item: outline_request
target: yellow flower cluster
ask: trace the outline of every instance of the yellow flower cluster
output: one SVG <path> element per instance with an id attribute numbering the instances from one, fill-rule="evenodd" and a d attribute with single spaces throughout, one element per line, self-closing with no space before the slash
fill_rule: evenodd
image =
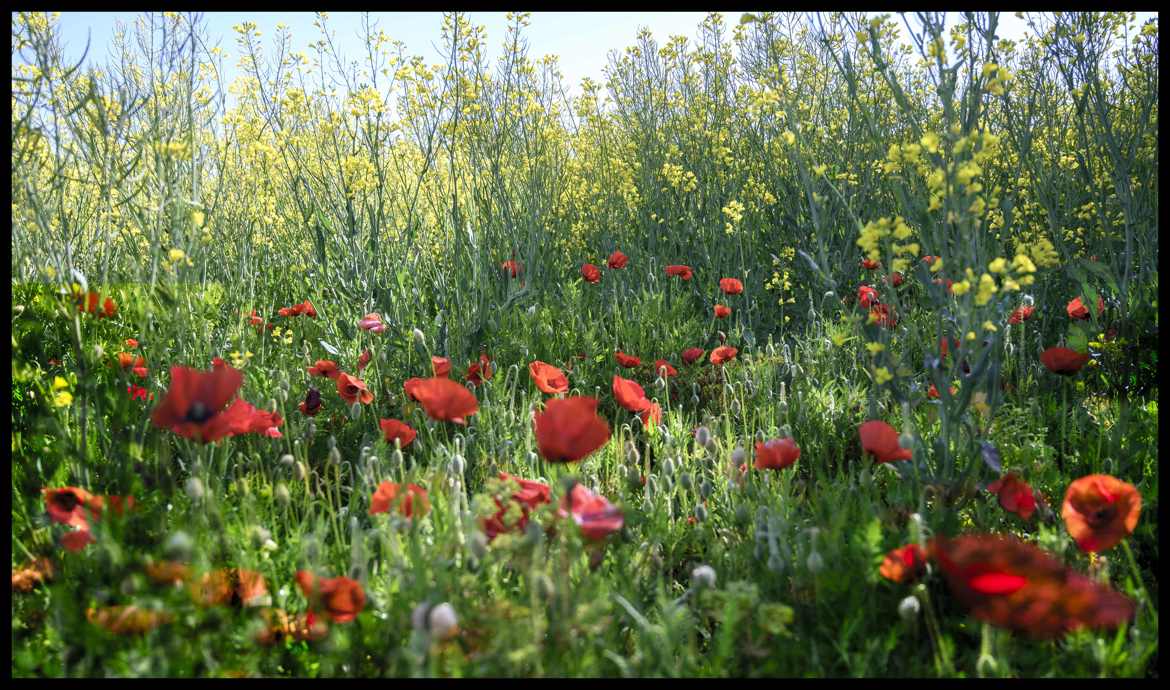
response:
<path id="1" fill-rule="evenodd" d="M 913 231 L 900 215 L 893 218 L 883 217 L 868 223 L 861 229 L 860 235 L 856 243 L 865 252 L 867 259 L 880 262 L 882 251 L 881 247 L 883 239 L 890 237 L 897 240 L 906 240 L 913 237 Z M 894 257 L 890 263 L 891 270 L 899 272 L 906 271 L 910 264 L 911 259 L 919 257 L 920 245 L 916 242 L 899 243 L 889 242 L 889 251 Z"/>

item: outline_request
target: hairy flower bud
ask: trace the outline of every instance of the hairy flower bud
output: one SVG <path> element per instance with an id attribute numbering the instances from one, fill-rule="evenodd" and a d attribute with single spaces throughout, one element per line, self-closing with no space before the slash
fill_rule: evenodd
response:
<path id="1" fill-rule="evenodd" d="M 709 565 L 704 564 L 698 566 L 692 570 L 691 577 L 691 586 L 696 589 L 711 588 L 715 588 L 717 577 L 714 568 Z"/>

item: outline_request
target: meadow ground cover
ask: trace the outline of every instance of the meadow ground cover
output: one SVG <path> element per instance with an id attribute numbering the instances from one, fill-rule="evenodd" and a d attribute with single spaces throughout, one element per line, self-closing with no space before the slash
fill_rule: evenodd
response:
<path id="1" fill-rule="evenodd" d="M 689 38 L 658 42 L 647 32 L 568 99 L 553 60 L 528 57 L 522 13 L 512 17 L 499 60 L 488 60 L 484 32 L 457 13 L 442 18 L 445 65 L 427 65 L 369 24 L 358 63 L 345 60 L 324 13 L 310 54 L 293 53 L 285 30 L 265 45 L 253 24 L 238 24 L 234 56 L 245 76 L 222 84 L 223 49 L 209 47 L 198 15 L 151 14 L 114 40 L 107 65 L 85 71 L 63 62 L 56 16 L 12 14 L 12 675 L 22 676 L 1154 676 L 1158 665 L 1158 29 L 1121 13 L 1027 14 L 1031 34 L 1016 43 L 996 37 L 998 14 L 919 15 L 914 23 L 855 15 L 744 15 L 734 27 L 714 14 Z"/>

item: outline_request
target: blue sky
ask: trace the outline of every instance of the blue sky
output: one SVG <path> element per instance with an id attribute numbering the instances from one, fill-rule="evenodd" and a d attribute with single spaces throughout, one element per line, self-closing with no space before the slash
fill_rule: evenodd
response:
<path id="1" fill-rule="evenodd" d="M 660 42 L 675 33 L 693 38 L 706 12 L 533 12 L 523 35 L 530 42 L 530 57 L 537 59 L 548 53 L 560 57 L 560 68 L 570 93 L 577 93 L 580 80 L 587 76 L 600 81 L 611 50 L 620 50 L 633 44 L 640 27 L 646 26 Z M 267 46 L 278 23 L 284 23 L 291 31 L 295 50 L 303 50 L 319 35 L 313 24 L 314 14 L 305 12 L 207 12 L 204 16 L 213 45 L 217 40 L 229 56 L 224 62 L 228 84 L 237 73 L 235 66 L 238 58 L 232 26 L 243 21 L 254 21 L 263 35 L 261 39 Z M 79 58 L 86 43 L 87 31 L 92 43 L 88 59 L 94 65 L 105 62 L 116 22 L 120 21 L 131 27 L 138 14 L 131 12 L 63 12 L 60 21 L 67 57 Z M 376 12 L 370 16 L 390 38 L 404 42 L 409 55 L 422 55 L 429 65 L 441 60 L 435 46 L 440 38 L 442 15 L 435 12 Z M 486 26 L 489 57 L 495 59 L 506 34 L 505 12 L 472 12 L 467 15 L 474 24 Z M 329 24 L 341 44 L 355 45 L 361 22 L 361 13 L 339 12 L 329 14 Z M 1001 13 L 999 34 L 1002 38 L 1017 39 L 1023 35 L 1025 24 L 1011 13 Z M 730 27 L 739 21 L 740 12 L 725 12 L 723 17 Z M 1138 24 L 1158 13 L 1138 12 Z M 352 51 L 352 58 L 358 59 L 358 51 Z"/>

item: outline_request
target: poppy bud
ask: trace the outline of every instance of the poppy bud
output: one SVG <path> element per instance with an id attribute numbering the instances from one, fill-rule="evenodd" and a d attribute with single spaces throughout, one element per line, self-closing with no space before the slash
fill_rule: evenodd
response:
<path id="1" fill-rule="evenodd" d="M 414 341 L 417 347 L 421 348 L 425 350 L 426 348 L 426 342 L 425 335 L 419 328 L 414 328 L 412 332 Z"/>
<path id="2" fill-rule="evenodd" d="M 339 450 L 335 447 L 329 451 L 328 457 L 331 464 L 340 464 L 341 460 L 341 454 Z"/>
<path id="3" fill-rule="evenodd" d="M 412 627 L 418 633 L 423 634 L 427 634 L 427 620 L 431 605 L 425 602 L 416 606 L 413 610 L 411 616 Z"/>
<path id="4" fill-rule="evenodd" d="M 166 541 L 164 545 L 164 552 L 167 557 L 179 561 L 185 561 L 190 559 L 194 546 L 194 542 L 191 536 L 185 532 L 180 530 L 171 534 Z"/>
<path id="5" fill-rule="evenodd" d="M 898 606 L 898 613 L 901 619 L 906 622 L 910 622 L 916 618 L 920 611 L 920 603 L 917 597 L 913 595 L 909 595 L 901 600 Z"/>
<path id="6" fill-rule="evenodd" d="M 283 505 L 288 505 L 291 500 L 291 495 L 286 485 L 281 481 L 277 486 L 274 493 L 276 500 Z"/>
<path id="7" fill-rule="evenodd" d="M 287 402 L 288 395 L 288 391 L 282 388 L 278 388 L 274 395 L 282 402 Z M 273 411 L 276 411 L 275 401 L 273 401 Z"/>
<path id="8" fill-rule="evenodd" d="M 640 454 L 637 448 L 633 443 L 628 443 L 626 449 L 626 459 L 629 464 L 636 465 L 640 462 Z"/>
<path id="9" fill-rule="evenodd" d="M 700 426 L 695 433 L 695 438 L 696 442 L 700 447 L 709 448 L 712 441 L 711 431 L 706 426 Z"/>
<path id="10" fill-rule="evenodd" d="M 190 499 L 197 502 L 204 498 L 205 492 L 204 485 L 198 477 L 190 477 L 185 484 L 185 490 Z"/>
<path id="11" fill-rule="evenodd" d="M 809 554 L 806 563 L 806 565 L 810 572 L 817 574 L 823 569 L 824 565 L 823 559 L 818 551 L 814 551 Z"/>
<path id="12" fill-rule="evenodd" d="M 362 407 L 360 402 L 354 402 L 350 407 L 349 414 L 352 420 L 357 420 L 361 417 Z"/>
<path id="13" fill-rule="evenodd" d="M 687 472 L 683 472 L 679 477 L 679 485 L 686 489 L 690 489 L 692 485 L 692 478 L 691 474 Z"/>
<path id="14" fill-rule="evenodd" d="M 741 445 L 736 447 L 732 453 L 731 458 L 732 466 L 738 468 L 739 465 L 744 463 L 746 459 L 746 452 Z"/>
<path id="15" fill-rule="evenodd" d="M 774 551 L 770 556 L 767 562 L 767 567 L 773 572 L 777 574 L 782 573 L 785 567 L 783 559 Z"/>
<path id="16" fill-rule="evenodd" d="M 261 551 L 267 554 L 274 552 L 279 548 L 275 541 L 271 539 L 267 539 L 261 546 Z"/>
<path id="17" fill-rule="evenodd" d="M 671 458 L 667 458 L 663 464 L 662 471 L 663 475 L 668 476 L 672 475 L 675 469 L 674 463 Z"/>
<path id="18" fill-rule="evenodd" d="M 316 423 L 310 419 L 306 427 L 306 437 L 311 439 L 315 435 L 316 431 Z"/>
<path id="19" fill-rule="evenodd" d="M 698 566 L 692 570 L 691 577 L 691 584 L 693 589 L 714 588 L 716 584 L 716 571 L 709 565 L 704 564 Z"/>
<path id="20" fill-rule="evenodd" d="M 531 305 L 527 311 L 528 316 L 530 317 L 534 317 L 536 313 L 536 305 Z"/>
<path id="21" fill-rule="evenodd" d="M 451 462 L 451 469 L 454 474 L 461 476 L 463 473 L 466 465 L 464 457 L 460 454 L 453 455 Z"/>
<path id="22" fill-rule="evenodd" d="M 256 525 L 249 528 L 248 533 L 251 542 L 254 548 L 261 548 L 265 542 L 270 541 L 271 536 L 271 532 L 262 526 Z"/>
<path id="23" fill-rule="evenodd" d="M 663 377 L 659 376 L 655 381 L 655 386 L 660 389 L 666 389 L 666 382 Z"/>
<path id="24" fill-rule="evenodd" d="M 444 602 L 432 608 L 428 614 L 429 630 L 432 639 L 446 640 L 454 636 L 458 630 L 456 613 L 449 603 Z"/>
<path id="25" fill-rule="evenodd" d="M 708 513 L 706 507 L 700 503 L 695 506 L 694 513 L 695 518 L 702 523 L 707 517 Z"/>
<path id="26" fill-rule="evenodd" d="M 94 349 L 93 347 L 95 358 L 100 359 L 104 357 L 104 348 L 99 344 L 95 344 Z"/>
<path id="27" fill-rule="evenodd" d="M 699 489 L 700 495 L 704 500 L 710 497 L 714 490 L 713 486 L 708 480 L 704 479 Z"/>
<path id="28" fill-rule="evenodd" d="M 641 487 L 641 476 L 637 468 L 632 467 L 628 469 L 626 478 L 628 485 L 631 490 L 635 490 Z"/>
<path id="29" fill-rule="evenodd" d="M 295 471 L 298 481 L 304 481 L 307 476 L 307 468 L 303 462 L 298 461 L 295 466 Z"/>
<path id="30" fill-rule="evenodd" d="M 280 459 L 280 463 L 287 467 L 291 467 L 295 464 L 295 459 L 293 455 L 289 454 L 284 454 Z"/>
<path id="31" fill-rule="evenodd" d="M 486 555 L 487 551 L 488 541 L 486 535 L 482 532 L 477 530 L 472 533 L 469 543 L 471 552 L 476 559 L 481 559 Z"/>
<path id="32" fill-rule="evenodd" d="M 899 437 L 899 445 L 900 447 L 908 450 L 913 448 L 914 436 L 908 431 L 904 431 Z"/>
<path id="33" fill-rule="evenodd" d="M 398 444 L 400 440 L 396 439 L 396 446 L 391 455 L 391 465 L 394 467 L 402 466 L 404 459 L 401 449 Z"/>

